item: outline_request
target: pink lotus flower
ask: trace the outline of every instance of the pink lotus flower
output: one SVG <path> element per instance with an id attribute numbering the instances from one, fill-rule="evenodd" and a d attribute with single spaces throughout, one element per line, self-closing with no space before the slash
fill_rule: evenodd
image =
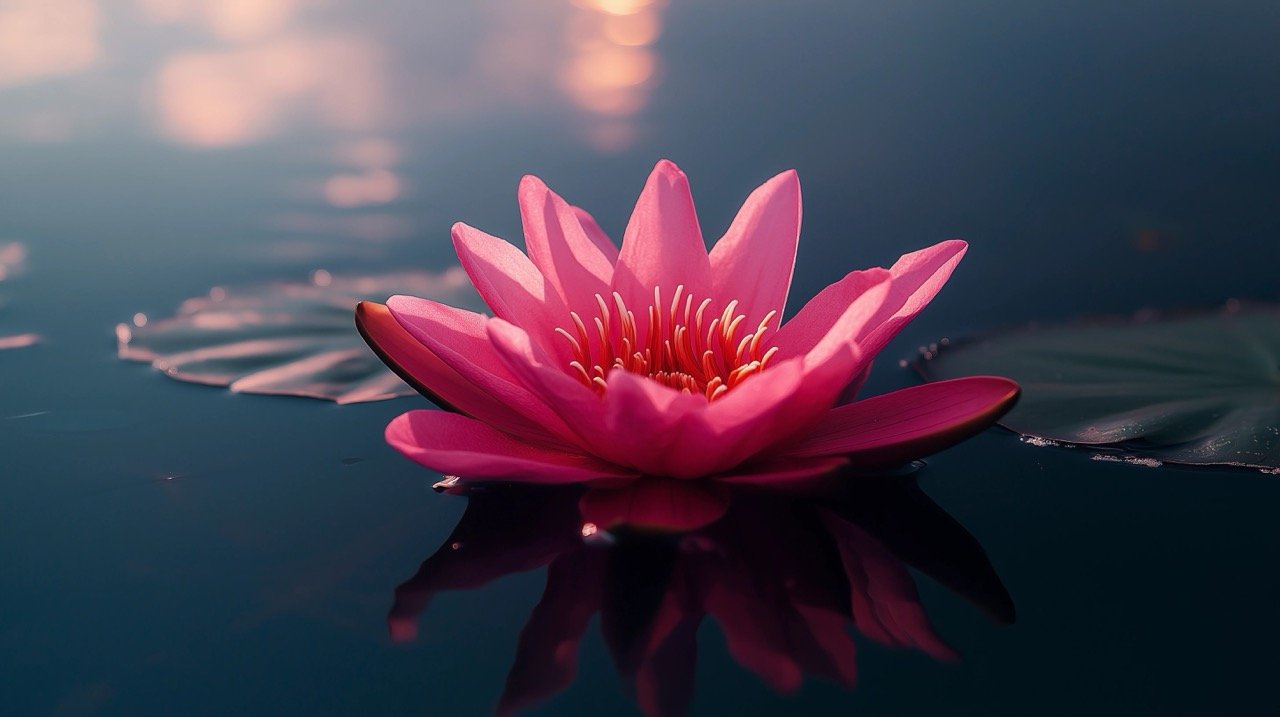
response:
<path id="1" fill-rule="evenodd" d="M 406 456 L 434 470 L 472 480 L 489 479 L 557 483 L 658 476 L 766 484 L 805 479 L 849 463 L 870 468 L 900 463 L 949 447 L 990 425 L 1016 401 L 1018 386 L 1004 378 L 976 377 L 933 383 L 844 404 L 865 379 L 875 356 L 937 293 L 968 248 L 956 239 L 902 257 L 892 268 L 855 271 L 820 292 L 785 324 L 781 322 L 794 267 L 801 217 L 800 187 L 795 171 L 782 172 L 752 193 L 723 237 L 707 252 L 686 177 L 672 162 L 659 161 L 644 187 L 618 249 L 587 213 L 567 203 L 534 177 L 524 178 L 518 193 L 528 252 L 462 223 L 454 225 L 452 238 L 461 263 L 493 313 L 492 317 L 405 295 L 357 306 L 357 324 L 369 344 L 405 380 L 451 412 L 415 409 L 394 419 L 385 430 L 388 442 Z"/>

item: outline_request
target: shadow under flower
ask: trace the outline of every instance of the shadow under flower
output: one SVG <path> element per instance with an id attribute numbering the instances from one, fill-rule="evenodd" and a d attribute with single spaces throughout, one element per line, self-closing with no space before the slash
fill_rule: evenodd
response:
<path id="1" fill-rule="evenodd" d="M 709 616 L 720 625 L 733 658 L 776 691 L 795 691 L 807 674 L 852 687 L 856 680 L 855 646 L 849 626 L 868 639 L 889 646 L 919 650 L 939 660 L 955 660 L 958 654 L 934 632 L 907 567 L 915 568 L 976 605 L 999 624 L 1014 622 L 1013 602 L 977 540 L 922 492 L 912 476 L 884 476 L 848 482 L 839 476 L 825 488 L 794 496 L 743 488 L 709 493 L 692 481 L 636 481 L 646 492 L 500 484 L 467 488 L 468 508 L 447 540 L 396 593 L 388 621 L 393 640 L 414 640 L 419 616 L 440 591 L 476 589 L 504 575 L 547 567 L 547 586 L 525 625 L 497 712 L 510 715 L 566 688 L 574 680 L 579 642 L 596 613 L 617 671 L 647 715 L 685 714 L 693 698 L 698 626 Z M 592 521 L 603 518 L 615 527 L 607 529 Z"/>

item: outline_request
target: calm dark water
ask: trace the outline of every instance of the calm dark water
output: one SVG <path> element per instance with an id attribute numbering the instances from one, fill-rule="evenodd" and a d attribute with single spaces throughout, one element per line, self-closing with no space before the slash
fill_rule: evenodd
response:
<path id="1" fill-rule="evenodd" d="M 1247 299 L 1278 301 L 1280 158 L 1276 4 L 1179 2 L 1074 3 L 754 2 L 305 2 L 19 0 L 0 4 L 0 240 L 26 244 L 29 271 L 0 285 L 0 335 L 39 332 L 44 344 L 0 353 L 0 715 L 280 714 L 486 714 L 496 705 L 524 623 L 544 588 L 543 571 L 510 573 L 479 589 L 439 593 L 420 617 L 416 642 L 393 642 L 385 622 L 395 591 L 449 536 L 467 501 L 429 490 L 436 477 L 397 457 L 381 440 L 383 424 L 419 399 L 342 407 L 181 384 L 116 357 L 112 327 L 139 312 L 160 316 L 211 286 L 306 277 L 316 268 L 347 272 L 450 265 L 448 228 L 455 219 L 517 238 L 516 181 L 531 171 L 618 233 L 652 162 L 670 156 L 690 174 L 706 234 L 718 235 L 751 188 L 783 168 L 798 168 L 805 190 L 805 223 L 793 297 L 805 299 L 852 268 L 889 263 L 901 253 L 956 235 L 971 241 L 969 256 L 943 294 L 882 357 L 867 389 L 878 393 L 913 382 L 896 363 L 924 342 L 1030 321 Z M 1018 608 L 1017 624 L 1002 626 L 922 572 L 914 577 L 933 628 L 963 656 L 953 663 L 857 637 L 857 689 L 817 679 L 781 697 L 736 662 L 714 620 L 699 627 L 694 714 L 1262 714 L 1276 710 L 1274 643 L 1280 638 L 1276 477 L 1252 473 L 1154 469 L 1092 461 L 1080 452 L 1034 448 L 996 430 L 931 459 L 918 477 L 923 490 L 980 542 Z M 583 635 L 576 682 L 530 714 L 635 714 L 596 622 Z"/>

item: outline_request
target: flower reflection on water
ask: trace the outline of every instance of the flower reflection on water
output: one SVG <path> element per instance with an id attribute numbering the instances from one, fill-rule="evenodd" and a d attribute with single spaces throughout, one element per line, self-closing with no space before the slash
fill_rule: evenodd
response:
<path id="1" fill-rule="evenodd" d="M 875 476 L 875 480 L 839 481 L 820 495 L 781 495 L 736 488 L 723 515 L 686 533 L 618 527 L 607 532 L 585 520 L 594 491 L 576 487 L 533 488 L 507 484 L 467 488 L 468 507 L 452 533 L 411 579 L 398 587 L 387 623 L 394 640 L 415 639 L 419 618 L 435 595 L 445 591 L 477 589 L 505 575 L 547 567 L 546 588 L 523 629 L 497 712 L 504 715 L 531 706 L 568 687 L 575 677 L 578 645 L 592 617 L 599 613 L 602 633 L 617 670 L 646 715 L 684 714 L 693 696 L 698 629 L 708 616 L 718 624 L 733 658 L 776 691 L 795 691 L 807 674 L 852 687 L 856 679 L 855 646 L 848 628 L 882 645 L 918 650 L 940 660 L 954 660 L 958 654 L 937 635 L 926 616 L 907 566 L 913 567 L 978 606 L 999 624 L 1014 621 L 1014 604 L 978 542 L 905 476 Z M 668 516 L 653 501 L 645 522 L 659 525 L 666 516 L 683 525 L 687 514 Z M 697 489 L 698 483 L 666 481 L 673 491 Z M 673 500 L 668 505 L 685 506 L 697 500 Z"/>

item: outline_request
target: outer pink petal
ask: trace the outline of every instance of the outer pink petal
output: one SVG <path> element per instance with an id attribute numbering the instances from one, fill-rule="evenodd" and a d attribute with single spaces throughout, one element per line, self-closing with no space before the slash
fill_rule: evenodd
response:
<path id="1" fill-rule="evenodd" d="M 529 420 L 487 391 L 458 373 L 405 329 L 385 305 L 367 301 L 358 303 L 355 314 L 358 330 L 381 359 L 406 382 L 444 408 L 460 411 L 506 432 L 545 442 L 553 440 L 552 435 L 541 425 Z"/>
<path id="2" fill-rule="evenodd" d="M 559 295 L 535 265 L 517 248 L 505 241 L 458 222 L 452 232 L 455 249 L 462 265 L 481 296 L 496 316 L 520 326 L 530 333 L 545 350 L 558 354 L 567 352 L 562 341 L 553 330 L 568 319 L 568 311 Z"/>
<path id="3" fill-rule="evenodd" d="M 927 248 L 904 255 L 890 268 L 894 282 L 894 295 L 886 304 L 881 314 L 872 324 L 869 332 L 859 336 L 859 343 L 867 353 L 873 356 L 877 354 L 937 295 L 967 251 L 967 243 L 962 240 L 948 240 Z"/>
<path id="4" fill-rule="evenodd" d="M 724 236 L 715 245 L 709 254 L 716 296 L 722 305 L 734 299 L 739 301 L 740 311 L 748 317 L 748 323 L 754 327 L 771 309 L 779 312 L 771 325 L 775 330 L 780 324 L 793 274 L 801 221 L 801 197 L 799 180 L 794 170 L 789 170 L 774 177 L 753 192 L 747 199 Z"/>
<path id="5" fill-rule="evenodd" d="M 619 256 L 619 249 L 590 213 L 580 207 L 574 206 L 573 210 L 588 238 L 599 248 L 611 265 L 615 265 Z"/>
<path id="6" fill-rule="evenodd" d="M 486 327 L 492 320 L 486 316 L 415 297 L 393 296 L 388 301 L 388 307 L 398 322 L 418 341 L 461 377 L 532 423 L 561 438 L 573 442 L 573 435 L 550 407 L 518 381 L 498 355 L 489 339 Z"/>
<path id="7" fill-rule="evenodd" d="M 680 452 L 703 474 L 725 471 L 757 454 L 766 453 L 782 441 L 815 425 L 833 407 L 841 392 L 866 361 L 853 339 L 880 309 L 881 305 L 892 289 L 886 270 L 867 271 L 868 287 L 852 303 L 844 307 L 828 335 L 804 354 L 773 365 L 760 375 L 750 378 L 719 400 L 710 404 L 694 428 L 685 432 Z"/>
<path id="8" fill-rule="evenodd" d="M 490 479 L 552 484 L 586 482 L 601 478 L 615 478 L 635 475 L 591 457 L 562 450 L 537 446 L 517 439 L 471 418 L 441 411 L 415 410 L 398 416 L 386 427 L 386 441 L 407 457 L 431 469 L 470 481 Z"/>
<path id="9" fill-rule="evenodd" d="M 697 301 L 714 296 L 710 262 L 703 240 L 687 178 L 681 170 L 668 160 L 661 160 L 650 175 L 625 231 L 622 247 L 613 279 L 613 287 L 635 313 L 641 336 L 647 331 L 648 316 L 645 310 L 652 302 L 655 287 L 661 287 L 663 297 L 671 297 L 677 285 L 684 285 L 686 295 L 693 295 Z"/>
<path id="10" fill-rule="evenodd" d="M 519 190 L 519 200 L 529 258 L 559 295 L 566 307 L 581 312 L 594 305 L 594 295 L 609 296 L 614 262 L 588 234 L 574 209 L 536 177 L 527 176 L 522 179 Z"/>
<path id="11" fill-rule="evenodd" d="M 833 409 L 816 429 L 797 445 L 785 451 L 790 455 L 806 457 L 837 455 L 847 456 L 857 465 L 878 466 L 898 464 L 936 452 L 962 441 L 990 426 L 1012 407 L 1019 394 L 1019 385 L 1007 379 L 996 377 L 968 377 L 918 386 L 865 399 Z"/>
<path id="12" fill-rule="evenodd" d="M 890 270 L 893 280 L 891 292 L 877 316 L 855 338 L 867 357 L 874 357 L 939 291 L 965 253 L 967 246 L 962 240 L 952 240 L 903 256 Z M 855 271 L 823 290 L 806 304 L 801 311 L 781 328 L 774 342 L 779 348 L 779 358 L 805 353 L 831 331 L 834 320 L 841 310 L 867 289 L 869 272 Z"/>

